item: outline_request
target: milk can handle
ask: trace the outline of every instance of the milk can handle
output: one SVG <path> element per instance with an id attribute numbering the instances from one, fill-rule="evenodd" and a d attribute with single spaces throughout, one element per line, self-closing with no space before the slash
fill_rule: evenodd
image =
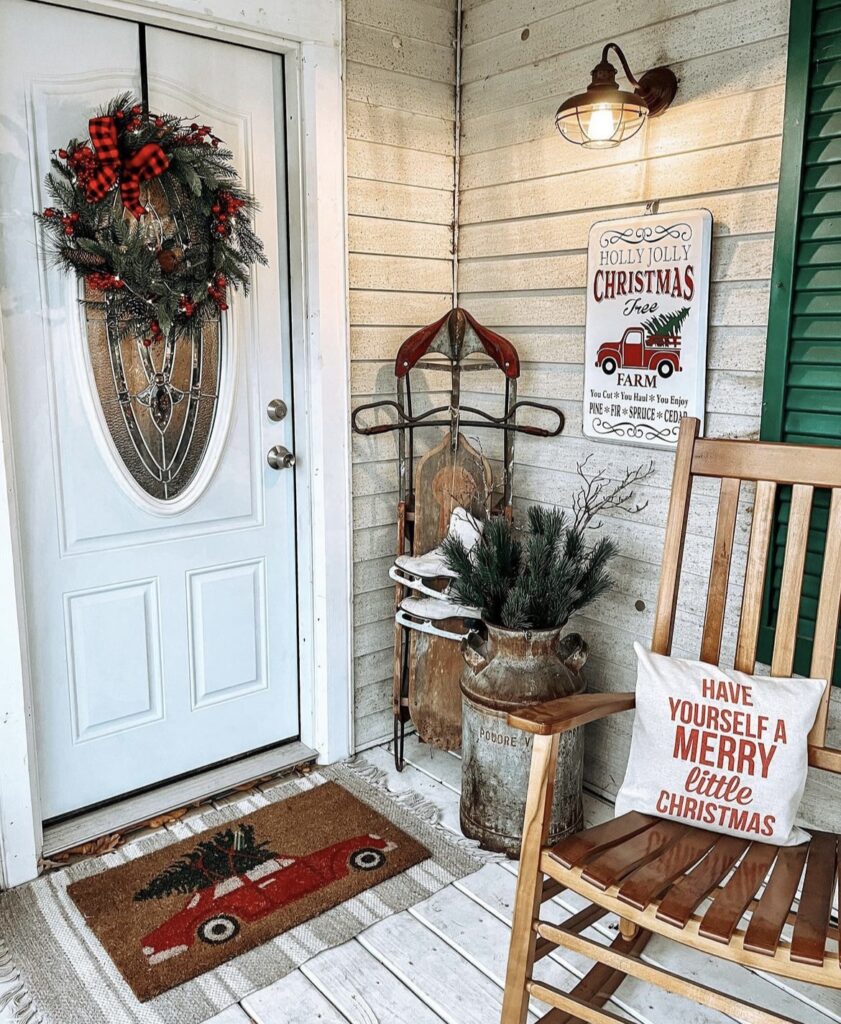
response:
<path id="1" fill-rule="evenodd" d="M 558 657 L 570 671 L 577 672 L 581 670 L 586 662 L 589 651 L 588 645 L 581 635 L 577 633 L 568 633 L 559 642 L 556 651 Z"/>
<path id="2" fill-rule="evenodd" d="M 485 668 L 488 663 L 486 642 L 480 640 L 477 633 L 471 632 L 461 640 L 460 647 L 464 660 L 473 671 L 477 674 Z"/>

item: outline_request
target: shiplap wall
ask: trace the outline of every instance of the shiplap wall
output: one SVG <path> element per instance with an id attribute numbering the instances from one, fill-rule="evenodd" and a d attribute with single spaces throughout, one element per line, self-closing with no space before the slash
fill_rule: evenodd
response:
<path id="1" fill-rule="evenodd" d="M 586 441 L 581 436 L 586 249 L 589 227 L 598 220 L 643 212 L 647 200 L 660 199 L 660 211 L 704 206 L 713 212 L 714 225 L 707 404 L 707 435 L 754 438 L 758 433 L 783 113 L 789 0 L 464 0 L 458 277 L 461 303 L 481 321 L 513 339 L 525 361 L 520 396 L 559 402 L 568 418 L 564 435 L 553 441 L 519 438 L 514 498 L 519 507 L 536 500 L 566 506 L 576 485 L 576 463 L 591 454 L 591 468 L 605 467 L 612 476 L 651 457 L 648 450 Z M 618 542 L 617 587 L 574 623 L 592 644 L 588 677 L 594 689 L 633 689 L 635 674 L 633 640 L 650 640 L 673 456 L 654 452 L 654 473 L 638 491 L 648 505 L 640 514 L 607 516 L 603 529 Z M 603 45 L 612 39 L 622 45 L 636 74 L 658 64 L 670 64 L 681 82 L 673 107 L 617 149 L 592 152 L 562 141 L 553 124 L 559 101 L 584 89 Z M 697 658 L 704 606 L 701 574 L 709 569 L 717 488 L 701 485 L 695 489 L 674 653 Z M 626 765 L 632 716 L 626 714 L 590 728 L 586 772 L 591 786 L 614 795 Z M 818 824 L 831 825 L 834 791 L 817 772 L 806 795 L 805 818 Z M 752 495 L 743 494 L 733 574 L 744 570 Z M 739 586 L 730 587 L 730 621 L 738 608 Z M 724 658 L 733 657 L 733 629 L 725 642 Z"/>
<path id="2" fill-rule="evenodd" d="M 352 405 L 394 395 L 393 358 L 399 345 L 411 331 L 439 317 L 451 306 L 453 229 L 456 0 L 346 0 L 346 56 L 348 213 L 352 379 Z M 355 742 L 358 749 L 391 735 L 391 688 L 394 591 L 386 573 L 394 555 L 397 490 L 396 443 L 394 434 L 365 439 L 353 437 Z"/>

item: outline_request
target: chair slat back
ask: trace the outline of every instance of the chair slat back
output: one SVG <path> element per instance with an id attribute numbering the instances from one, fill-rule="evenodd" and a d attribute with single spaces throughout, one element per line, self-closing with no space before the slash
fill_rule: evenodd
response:
<path id="1" fill-rule="evenodd" d="M 697 419 L 685 418 L 681 423 L 671 491 L 652 642 L 652 652 L 667 655 L 671 652 L 686 529 L 691 495 L 693 451 L 700 425 Z"/>
<path id="2" fill-rule="evenodd" d="M 702 661 L 717 664 L 720 656 L 726 604 L 741 481 L 736 478 L 728 477 L 722 479 L 714 539 L 712 563 L 707 599 L 700 657 Z"/>
<path id="3" fill-rule="evenodd" d="M 798 484 L 792 487 L 792 498 L 787 532 L 783 571 L 771 666 L 772 675 L 789 676 L 793 669 L 797 627 L 808 539 L 809 525 L 814 488 L 808 485 Z"/>
<path id="4" fill-rule="evenodd" d="M 841 489 L 834 489 L 831 497 L 823 571 L 820 591 L 810 672 L 813 678 L 826 678 L 831 679 L 836 651 L 836 641 L 841 600 Z M 827 687 L 809 741 L 816 746 L 825 746 L 830 691 Z"/>
<path id="5" fill-rule="evenodd" d="M 774 513 L 777 484 L 772 481 L 760 481 L 756 487 L 753 515 L 736 649 L 735 668 L 746 673 L 754 673 L 755 666 L 767 561 L 774 520 Z"/>
<path id="6" fill-rule="evenodd" d="M 788 676 L 792 674 L 814 489 L 831 488 L 831 502 L 811 666 L 812 677 L 832 679 L 841 599 L 841 449 L 758 442 L 704 439 L 698 437 L 699 423 L 694 417 L 682 420 L 676 455 L 652 643 L 654 653 L 669 654 L 671 650 L 693 477 L 720 477 L 721 482 L 700 657 L 716 665 L 720 657 L 741 481 L 757 483 L 736 646 L 735 669 L 754 672 L 769 548 L 774 526 L 775 501 L 779 485 L 793 486 L 771 670 L 773 676 Z M 809 740 L 813 748 L 825 748 L 830 690 L 828 686 Z M 841 772 L 841 756 L 832 752 L 812 761 Z"/>

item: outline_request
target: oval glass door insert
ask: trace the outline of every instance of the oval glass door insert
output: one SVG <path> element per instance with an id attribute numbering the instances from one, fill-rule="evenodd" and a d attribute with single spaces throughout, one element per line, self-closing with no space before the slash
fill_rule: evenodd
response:
<path id="1" fill-rule="evenodd" d="M 96 392 L 116 455 L 142 490 L 157 500 L 169 501 L 179 496 L 196 476 L 206 453 L 212 433 L 221 382 L 222 315 L 198 320 L 180 331 L 154 340 L 139 335 L 118 319 L 112 300 L 86 286 L 84 310 L 87 342 Z M 130 230 L 144 232 L 150 251 L 170 253 L 170 259 L 188 259 L 192 242 L 188 224 L 178 208 L 178 196 L 167 196 L 156 181 L 144 189 L 143 200 L 149 212 L 137 222 L 127 214 Z M 137 302 L 147 301 L 138 295 Z"/>

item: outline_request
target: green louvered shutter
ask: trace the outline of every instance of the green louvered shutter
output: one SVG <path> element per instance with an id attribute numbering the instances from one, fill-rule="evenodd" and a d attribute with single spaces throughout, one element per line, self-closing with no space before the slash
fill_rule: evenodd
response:
<path id="1" fill-rule="evenodd" d="M 774 251 L 761 438 L 796 443 L 841 446 L 841 0 L 792 0 L 782 161 Z M 800 614 L 795 670 L 805 674 L 809 669 L 828 510 L 828 492 L 815 494 Z M 783 553 L 790 503 L 789 487 L 780 496 L 759 645 L 760 659 L 770 661 L 782 571 Z M 836 660 L 834 682 L 841 683 L 841 654 Z"/>

